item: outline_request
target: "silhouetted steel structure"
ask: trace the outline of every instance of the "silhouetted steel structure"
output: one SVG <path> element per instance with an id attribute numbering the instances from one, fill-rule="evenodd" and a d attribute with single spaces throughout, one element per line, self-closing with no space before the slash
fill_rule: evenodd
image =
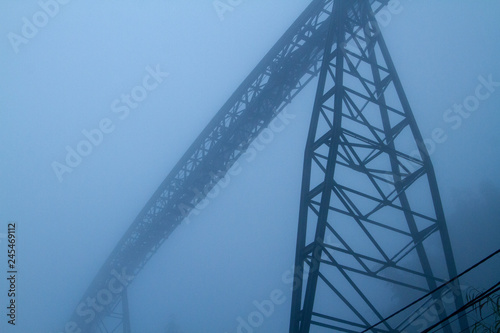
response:
<path id="1" fill-rule="evenodd" d="M 435 272 L 440 266 L 432 267 L 432 261 L 447 268 L 449 279 L 457 274 L 433 168 L 416 123 L 370 5 L 367 1 L 349 1 L 335 0 L 329 9 L 328 31 L 305 155 L 295 267 L 298 284 L 294 291 L 290 327 L 292 332 L 308 332 L 313 325 L 348 332 L 356 332 L 370 327 L 372 323 L 383 319 L 384 295 L 373 292 L 378 280 L 406 289 L 412 289 L 424 292 L 434 289 L 442 280 Z M 431 259 L 432 254 L 426 244 L 433 244 L 432 234 L 438 235 L 444 257 L 441 262 Z M 394 328 L 387 323 L 377 331 L 394 332 Z M 359 278 L 365 276 L 374 281 L 359 283 Z M 457 305 L 461 306 L 461 299 L 457 298 Z M 451 332 L 451 328 L 446 326 L 445 331 Z M 338 300 L 336 308 L 332 299 Z"/>
<path id="2" fill-rule="evenodd" d="M 316 0 L 310 4 L 232 95 L 169 174 L 136 218 L 104 264 L 83 297 L 71 320 L 84 332 L 130 332 L 126 288 L 171 233 L 245 151 L 249 145 L 286 105 L 319 73 L 319 80 L 305 156 L 296 256 L 296 266 L 290 325 L 290 332 L 328 331 L 359 332 L 383 318 L 387 305 L 378 299 L 391 291 L 387 286 L 424 293 L 457 274 L 433 169 L 414 118 L 374 16 L 388 2 L 381 0 Z M 373 332 L 397 332 L 386 323 Z M 461 305 L 462 297 L 455 297 L 456 307 Z M 468 323 L 462 318 L 462 328 Z"/>

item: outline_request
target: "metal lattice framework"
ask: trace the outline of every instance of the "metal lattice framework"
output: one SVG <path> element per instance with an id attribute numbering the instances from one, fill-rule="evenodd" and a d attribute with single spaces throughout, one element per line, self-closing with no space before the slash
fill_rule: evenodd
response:
<path id="1" fill-rule="evenodd" d="M 311 326 L 319 326 L 345 332 L 357 332 L 384 318 L 383 311 L 385 299 L 373 289 L 392 291 L 386 285 L 428 293 L 443 281 L 457 274 L 433 168 L 416 123 L 370 5 L 365 1 L 346 1 L 336 0 L 333 7 L 305 155 L 296 256 L 296 277 L 299 283 L 293 294 L 291 332 L 309 332 Z M 378 332 L 393 332 L 398 330 L 386 323 Z M 440 245 L 439 253 L 445 255 L 438 259 L 432 249 L 436 243 Z M 461 305 L 461 298 L 456 298 L 457 307 Z M 448 326 L 445 331 L 452 332 Z"/>
<path id="2" fill-rule="evenodd" d="M 356 274 L 418 291 L 425 292 L 456 273 L 434 173 L 412 114 L 386 47 L 373 16 L 388 1 L 378 0 L 315 0 L 310 4 L 237 89 L 199 136 L 155 192 L 114 249 L 81 299 L 69 325 L 85 332 L 130 332 L 126 288 L 172 232 L 225 174 L 259 134 L 277 115 L 315 76 L 320 75 L 309 136 L 306 147 L 296 260 L 296 287 L 293 293 L 290 332 L 308 332 L 311 326 L 325 327 L 347 332 L 356 332 L 381 319 L 382 314 L 350 274 Z M 321 282 L 355 315 L 351 320 L 332 306 L 322 312 L 315 308 L 323 294 Z M 426 245 L 426 240 L 435 239 L 430 235 L 439 235 L 440 253 L 447 269 L 443 278 L 435 274 Z M 367 314 L 357 308 L 340 287 L 339 276 L 330 275 L 326 267 L 335 268 L 368 310 Z M 422 181 L 428 187 L 418 194 L 430 203 L 432 211 L 421 211 L 412 203 L 411 192 Z M 127 277 L 121 292 L 102 292 L 110 289 L 120 273 Z M 102 299 L 93 316 L 84 310 L 83 305 Z M 399 236 L 403 243 L 387 244 L 382 238 Z M 404 261 L 411 257 L 418 267 L 411 267 Z M 351 264 L 341 261 L 338 256 L 350 258 Z M 413 148 L 417 155 L 410 154 Z"/>

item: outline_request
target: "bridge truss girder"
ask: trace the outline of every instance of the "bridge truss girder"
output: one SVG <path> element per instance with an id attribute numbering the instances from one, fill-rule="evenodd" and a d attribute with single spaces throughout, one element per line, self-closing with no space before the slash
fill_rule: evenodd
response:
<path id="1" fill-rule="evenodd" d="M 81 299 L 80 305 L 95 298 L 102 290 L 106 290 L 119 271 L 130 277 L 125 284 L 129 285 L 162 244 L 198 203 L 204 199 L 203 193 L 207 193 L 226 173 L 259 134 L 308 83 L 319 73 L 324 76 L 325 68 L 323 56 L 326 49 L 332 55 L 333 7 L 344 1 L 336 0 L 314 0 L 285 33 L 231 96 L 182 157 L 146 204 L 105 262 Z M 84 316 L 76 309 L 71 319 L 82 332 L 95 332 L 130 331 L 127 297 L 125 293 L 114 293 L 106 306 L 99 310 L 96 317 Z M 441 236 L 450 274 L 453 275 L 454 266 L 440 203 L 436 207 L 436 229 L 417 230 L 417 235 L 410 233 L 414 241 L 436 230 Z M 348 6 L 343 12 L 348 23 L 359 19 L 360 9 L 365 4 L 374 12 L 378 12 L 387 4 L 387 0 L 357 0 L 353 6 Z M 425 174 L 429 179 L 434 202 L 440 202 L 432 168 L 424 149 L 419 149 L 423 154 L 421 160 L 414 158 L 410 162 L 421 164 Z M 421 139 L 405 98 L 402 111 L 409 122 L 390 127 L 388 132 L 410 127 L 418 143 Z M 399 188 L 407 186 L 412 178 L 398 170 L 386 173 L 386 183 Z M 295 291 L 293 297 L 291 329 L 303 321 L 303 310 L 296 305 L 300 303 L 299 292 Z M 302 234 L 299 227 L 298 267 L 307 263 L 307 249 L 300 239 Z M 392 66 L 387 69 L 390 75 L 381 75 L 377 88 L 389 77 L 398 90 L 403 91 Z M 426 270 L 428 287 L 440 280 Z M 384 147 L 384 154 L 390 155 L 393 161 L 398 161 L 402 156 L 387 154 L 386 150 L 393 149 L 389 142 Z M 309 139 L 305 165 L 312 152 Z M 303 187 L 301 210 L 305 207 L 304 192 L 310 190 Z M 318 240 L 315 247 L 328 245 L 323 240 Z M 376 142 L 364 142 L 363 145 L 376 145 Z M 318 113 L 318 101 L 313 112 Z M 305 224 L 302 216 L 298 225 Z M 305 170 L 304 178 L 309 171 Z M 425 254 L 420 258 L 425 260 Z M 406 213 L 412 215 L 414 211 Z M 413 173 L 414 177 L 420 174 Z M 417 248 L 422 246 L 414 244 Z"/>

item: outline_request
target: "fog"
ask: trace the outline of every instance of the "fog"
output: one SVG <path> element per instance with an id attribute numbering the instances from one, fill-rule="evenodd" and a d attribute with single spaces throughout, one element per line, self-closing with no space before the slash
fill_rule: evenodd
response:
<path id="1" fill-rule="evenodd" d="M 51 0 L 36 1 L 4 1 L 0 3 L 0 92 L 0 265 L 3 276 L 7 276 L 7 224 L 15 221 L 17 228 L 17 315 L 15 328 L 7 323 L 8 317 L 2 312 L 0 332 L 60 332 L 100 267 L 155 190 L 212 117 L 310 1 L 288 0 L 221 1 L 229 7 L 218 7 L 218 1 L 70 1 L 60 4 L 47 23 L 25 38 L 22 27 Z M 287 332 L 291 300 L 291 284 L 287 278 L 293 268 L 304 150 L 317 80 L 312 81 L 285 110 L 288 116 L 283 130 L 261 146 L 253 158 L 241 158 L 239 171 L 206 206 L 189 215 L 189 222 L 178 227 L 129 287 L 132 332 L 202 332 L 236 332 L 240 317 L 246 319 L 260 301 L 271 299 L 273 291 L 282 292 L 281 301 L 255 332 Z M 500 1 L 400 0 L 398 12 L 381 19 L 382 31 L 433 161 L 459 273 L 499 247 L 500 146 L 500 67 L 498 63 L 500 44 Z M 68 169 L 60 169 L 57 163 L 64 164 L 69 149 L 75 150 L 88 132 L 98 128 L 104 133 L 101 142 Z M 452 111 L 477 93 L 478 84 L 485 86 L 489 94 L 471 111 Z M 139 85 L 149 85 L 147 96 L 137 104 L 129 104 L 120 97 Z M 500 273 L 490 268 L 466 282 L 481 287 Z M 0 304 L 6 314 L 8 282 L 4 277 L 0 283 Z M 432 134 L 437 127 L 443 130 L 447 139 L 437 143 Z"/>

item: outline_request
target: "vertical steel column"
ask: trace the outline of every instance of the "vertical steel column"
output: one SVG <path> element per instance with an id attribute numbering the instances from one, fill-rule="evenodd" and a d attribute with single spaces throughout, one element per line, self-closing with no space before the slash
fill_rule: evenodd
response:
<path id="1" fill-rule="evenodd" d="M 299 228 L 297 242 L 295 269 L 295 277 L 301 279 L 304 271 L 304 258 L 306 254 L 306 235 L 308 207 L 310 199 L 310 176 L 315 145 L 319 117 L 323 106 L 333 100 L 334 108 L 339 111 L 342 107 L 343 89 L 342 84 L 336 84 L 325 92 L 327 78 L 335 73 L 336 83 L 342 82 L 344 61 L 343 56 L 338 46 L 345 42 L 344 19 L 346 15 L 346 5 L 343 1 L 335 0 L 330 18 L 329 27 L 314 105 L 312 119 L 307 140 L 304 165 L 304 172 L 302 182 L 302 190 L 299 214 Z M 321 243 L 324 237 L 331 193 L 333 185 L 333 176 L 335 169 L 335 155 L 337 154 L 339 137 L 341 128 L 341 112 L 333 114 L 333 123 L 330 131 L 323 139 L 323 143 L 330 142 L 330 147 L 327 166 L 325 174 L 325 180 L 322 186 L 321 206 L 318 216 L 318 225 L 315 240 L 307 249 L 307 253 L 313 253 L 312 262 L 309 276 L 306 287 L 303 308 L 301 304 L 302 288 L 303 281 L 298 285 L 294 285 L 292 300 L 292 313 L 290 325 L 290 332 L 308 332 L 311 324 L 311 319 L 319 271 L 321 252 Z M 324 95 L 330 94 L 329 98 Z M 331 65 L 335 61 L 335 66 Z"/>
<path id="2" fill-rule="evenodd" d="M 124 288 L 122 295 L 122 303 L 123 323 L 123 333 L 131 333 L 130 318 L 129 306 L 128 297 L 128 293 L 127 288 Z"/>
<path id="3" fill-rule="evenodd" d="M 409 125 L 417 144 L 420 156 L 426 168 L 430 192 L 437 220 L 437 224 L 444 252 L 445 259 L 450 279 L 458 275 L 457 271 L 447 227 L 434 169 L 429 155 L 400 80 L 386 44 L 379 27 L 374 13 L 368 2 L 364 2 L 363 9 L 366 14 L 365 36 L 368 36 L 372 47 L 368 48 L 369 52 L 369 56 L 376 86 L 379 88 L 380 98 L 380 107 L 387 138 L 392 151 L 396 151 L 394 144 L 390 127 L 388 113 L 383 92 L 383 87 L 378 70 L 376 66 L 377 62 L 375 50 L 375 44 L 379 45 L 385 62 L 391 74 L 398 96 L 401 101 L 405 113 L 409 120 Z M 393 152 L 391 156 L 391 164 L 395 185 L 398 191 L 402 193 L 400 197 L 404 206 L 409 208 L 408 200 L 401 185 L 400 169 L 397 160 L 397 158 Z M 422 244 L 418 242 L 417 247 L 418 254 L 424 270 L 428 276 L 432 274 L 432 272 L 427 254 Z M 457 309 L 463 307 L 463 298 L 457 281 L 451 286 L 457 295 L 454 300 Z M 417 231 L 414 219 L 406 213 L 410 210 L 408 208 L 405 213 L 414 237 L 417 238 Z M 469 332 L 467 317 L 461 315 L 458 319 L 463 332 Z M 434 289 L 437 287 L 436 282 L 432 279 L 426 278 L 430 289 Z M 447 326 L 443 328 L 444 332 L 451 332 L 451 328 Z M 440 318 L 446 318 L 446 312 L 439 313 Z M 439 303 L 443 302 L 439 299 L 435 300 Z"/>

